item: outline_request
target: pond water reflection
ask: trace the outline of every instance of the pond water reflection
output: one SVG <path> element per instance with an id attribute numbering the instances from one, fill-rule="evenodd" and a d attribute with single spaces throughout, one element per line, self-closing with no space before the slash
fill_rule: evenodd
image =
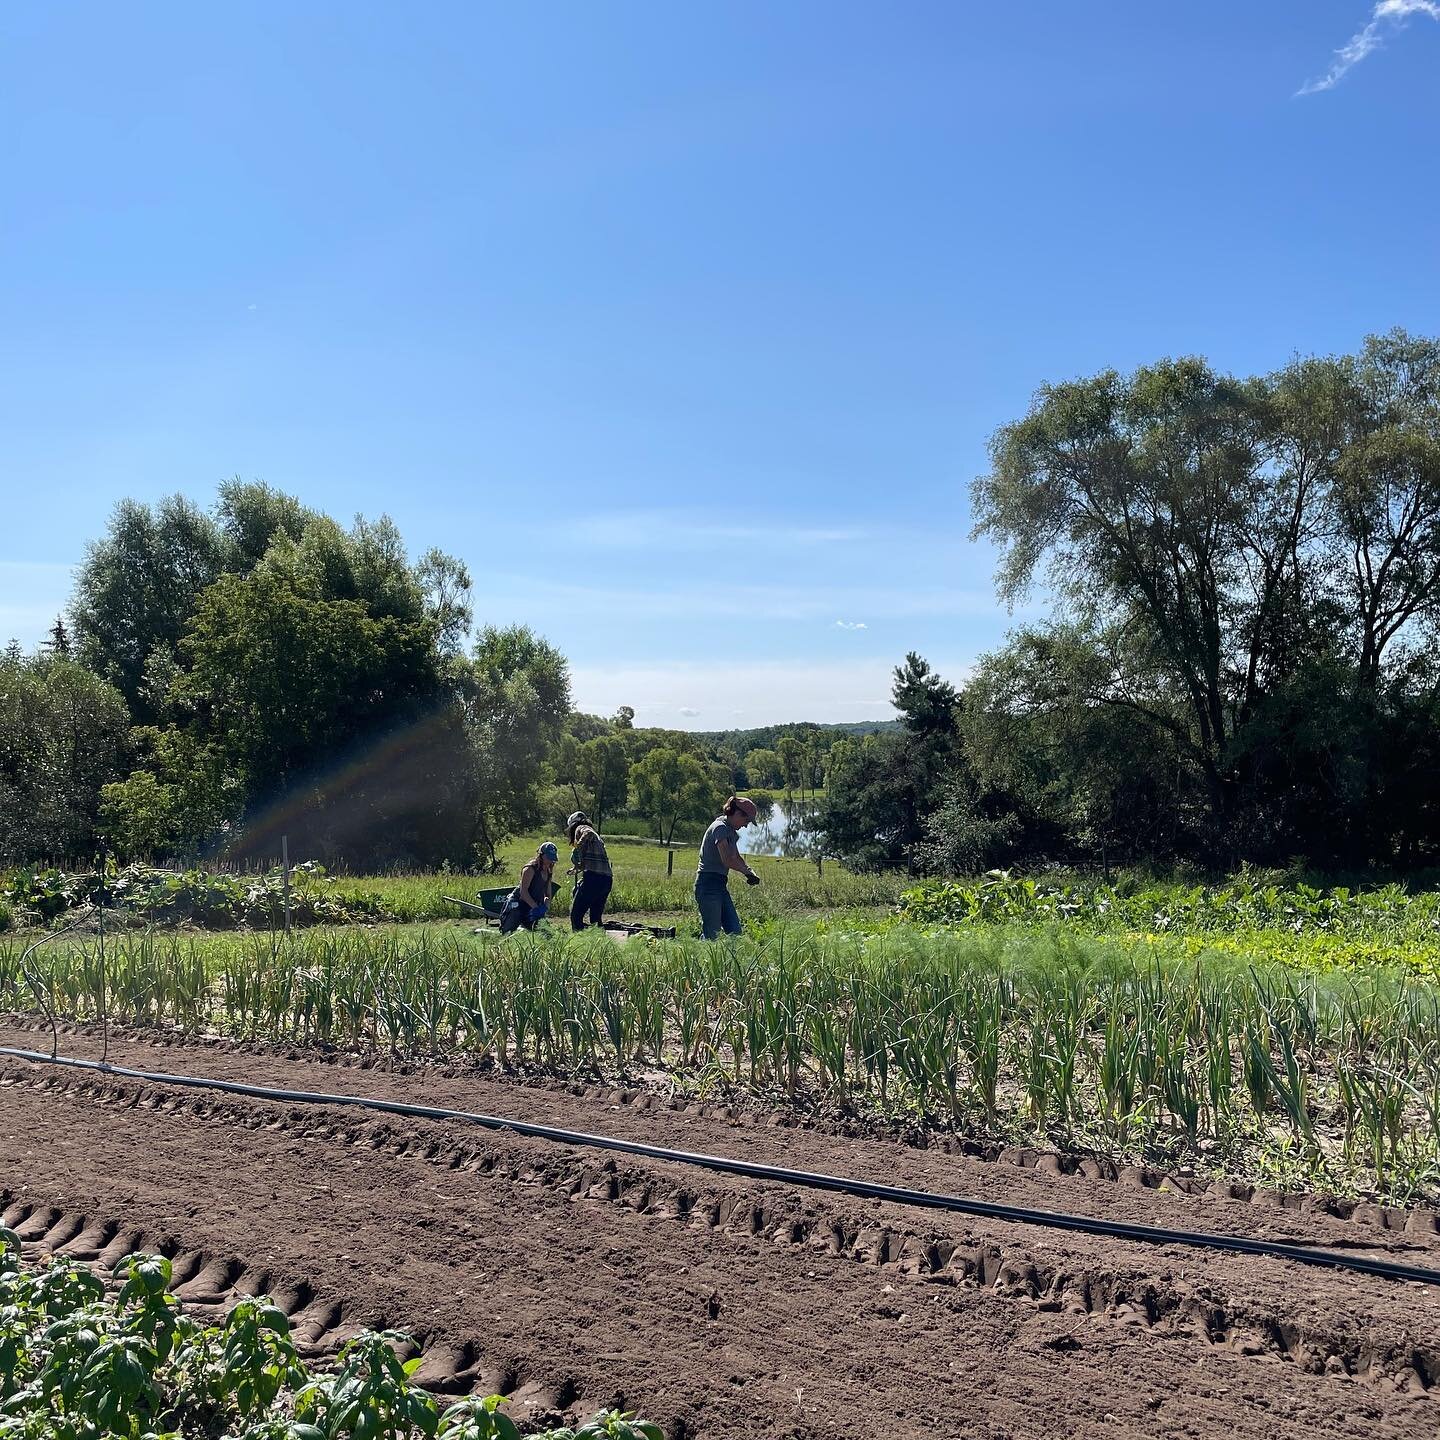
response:
<path id="1" fill-rule="evenodd" d="M 768 814 L 745 828 L 739 834 L 739 848 L 743 853 L 760 856 L 804 857 L 811 855 L 815 834 L 807 825 L 812 818 L 808 812 L 797 809 L 789 812 L 777 802 L 771 808 Z"/>

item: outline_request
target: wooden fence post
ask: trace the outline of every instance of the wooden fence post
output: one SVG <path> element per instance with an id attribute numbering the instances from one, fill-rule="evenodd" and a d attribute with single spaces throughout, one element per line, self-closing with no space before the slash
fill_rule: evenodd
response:
<path id="1" fill-rule="evenodd" d="M 291 903 L 290 866 L 288 854 L 288 836 L 282 836 L 282 862 L 283 876 L 282 880 L 284 912 L 284 932 L 287 938 L 291 935 Z"/>

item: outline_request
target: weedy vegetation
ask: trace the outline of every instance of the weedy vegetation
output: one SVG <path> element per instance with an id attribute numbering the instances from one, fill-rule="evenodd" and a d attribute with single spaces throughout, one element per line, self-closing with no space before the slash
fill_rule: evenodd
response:
<path id="1" fill-rule="evenodd" d="M 173 871 L 137 864 L 78 872 L 25 868 L 0 877 L 0 933 L 14 923 L 37 927 L 98 905 L 151 924 L 216 930 L 278 927 L 285 917 L 282 871 L 231 872 L 196 869 Z M 355 876 L 333 875 L 316 862 L 293 866 L 290 873 L 291 926 L 420 922 L 459 918 L 460 912 L 447 896 L 472 900 L 478 888 L 496 888 L 513 882 L 546 835 L 511 841 L 500 849 L 497 872 L 481 875 L 444 871 Z M 908 881 L 898 873 L 856 874 L 830 861 L 818 869 L 812 860 L 756 857 L 752 863 L 764 877 L 764 885 L 737 894 L 743 916 L 754 921 L 807 910 L 893 907 Z M 672 868 L 662 845 L 611 838 L 616 881 L 609 912 L 639 916 L 692 912 L 696 850 L 677 846 Z"/>
<path id="2" fill-rule="evenodd" d="M 76 912 L 102 908 L 119 912 L 120 917 L 162 925 L 187 925 L 204 929 L 269 928 L 282 924 L 286 914 L 286 883 L 280 868 L 254 873 L 228 873 L 201 870 L 171 871 L 134 863 L 124 867 L 108 866 L 89 871 L 68 872 L 53 868 L 18 870 L 0 883 L 0 904 L 39 924 L 52 923 Z M 339 892 L 321 865 L 303 862 L 289 871 L 289 913 L 291 925 L 342 924 L 388 918 L 381 902 L 374 894 L 351 888 Z"/>

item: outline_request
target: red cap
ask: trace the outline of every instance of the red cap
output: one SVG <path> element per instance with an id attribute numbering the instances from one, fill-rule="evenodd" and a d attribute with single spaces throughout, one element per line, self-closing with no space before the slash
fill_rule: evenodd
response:
<path id="1" fill-rule="evenodd" d="M 757 807 L 754 801 L 747 797 L 736 797 L 733 808 L 738 810 L 746 816 L 747 820 L 753 821 L 757 814 Z"/>

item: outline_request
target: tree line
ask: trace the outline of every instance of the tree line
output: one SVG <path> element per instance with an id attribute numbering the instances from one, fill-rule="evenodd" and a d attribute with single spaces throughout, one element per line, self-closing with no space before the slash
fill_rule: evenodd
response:
<path id="1" fill-rule="evenodd" d="M 971 489 L 976 534 L 997 546 L 1000 599 L 1035 598 L 1041 612 L 954 685 L 913 654 L 895 672 L 895 728 L 799 725 L 711 735 L 638 728 L 628 707 L 607 718 L 573 713 L 566 657 L 527 628 L 474 627 L 466 566 L 437 550 L 412 563 L 392 522 L 357 519 L 349 528 L 260 483 L 227 482 L 208 511 L 183 498 L 121 503 L 80 567 L 68 616 L 35 654 L 0 652 L 0 863 L 83 856 L 102 844 L 123 855 L 273 857 L 283 833 L 297 853 L 354 866 L 490 865 L 504 837 L 561 822 L 571 808 L 669 840 L 710 815 L 727 790 L 761 786 L 800 804 L 822 849 L 850 864 L 963 874 L 1001 865 L 1151 866 L 1309 863 L 1313 868 L 1417 870 L 1440 859 L 1440 342 L 1394 331 L 1348 356 L 1300 359 L 1270 375 L 1238 379 L 1189 358 L 1042 387 L 1027 414 L 994 434 L 990 467 Z"/>
<path id="2" fill-rule="evenodd" d="M 121 855 L 271 857 L 283 832 L 296 852 L 361 865 L 467 863 L 492 859 L 500 839 L 536 820 L 547 736 L 570 712 L 568 668 L 561 653 L 525 628 L 471 630 L 470 578 L 463 563 L 437 550 L 412 563 L 392 522 L 357 519 L 349 529 L 262 483 L 225 483 L 208 511 L 177 495 L 152 506 L 124 500 L 79 569 L 69 614 L 35 656 L 12 644 L 0 661 L 0 857 L 11 862 L 83 856 L 102 843 Z"/>
<path id="3" fill-rule="evenodd" d="M 717 801 L 731 791 L 754 790 L 767 803 L 770 794 L 794 808 L 812 810 L 823 789 L 831 751 L 839 740 L 885 726 L 799 724 L 756 731 L 692 732 L 633 726 L 633 713 L 625 708 L 609 719 L 577 713 L 568 717 L 550 754 L 548 787 L 542 795 L 547 813 L 558 824 L 568 810 L 583 809 L 597 825 L 615 828 L 639 821 L 638 830 L 664 843 L 692 837 L 696 827 L 715 817 Z M 748 744 L 756 739 L 769 741 L 770 745 Z"/>
<path id="4" fill-rule="evenodd" d="M 358 519 L 349 528 L 262 483 L 223 483 L 209 510 L 177 495 L 151 505 L 123 500 L 79 567 L 69 611 L 34 655 L 12 643 L 0 656 L 0 863 L 83 860 L 101 846 L 119 857 L 272 859 L 284 835 L 293 854 L 353 867 L 490 866 L 505 838 L 541 827 L 556 831 L 573 808 L 669 842 L 712 816 L 725 793 L 748 780 L 743 755 L 683 732 L 637 728 L 628 706 L 609 719 L 572 712 L 567 659 L 525 627 L 473 627 L 470 575 L 461 561 L 434 549 L 413 563 L 393 522 Z M 825 747 L 809 726 L 803 740 L 781 734 L 779 752 L 757 752 L 756 784 L 814 789 Z"/>
<path id="5" fill-rule="evenodd" d="M 1368 340 L 1358 355 L 1301 359 L 1270 375 L 1237 380 L 1190 358 L 1043 387 L 1026 415 L 994 435 L 989 471 L 972 486 L 975 533 L 998 546 L 998 592 L 1008 602 L 1039 592 L 1046 618 L 1020 627 L 956 689 L 914 655 L 897 671 L 895 697 L 904 732 L 834 747 L 823 827 L 830 848 L 859 862 L 966 873 L 1008 863 L 1192 865 L 1219 869 L 1300 861 L 1318 868 L 1416 870 L 1440 858 L 1440 341 L 1395 332 Z"/>

